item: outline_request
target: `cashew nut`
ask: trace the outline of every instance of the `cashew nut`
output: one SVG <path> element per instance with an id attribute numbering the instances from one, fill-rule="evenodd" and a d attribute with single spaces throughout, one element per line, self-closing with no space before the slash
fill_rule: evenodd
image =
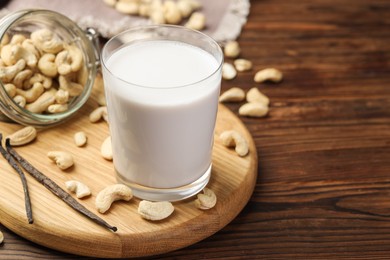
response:
<path id="1" fill-rule="evenodd" d="M 254 87 L 255 88 L 252 88 L 248 91 L 246 96 L 246 100 L 251 103 L 260 103 L 264 105 L 264 106 L 268 106 L 270 101 L 268 97 L 259 91 L 259 89 Z"/>
<path id="2" fill-rule="evenodd" d="M 115 6 L 115 4 L 116 4 L 118 0 L 103 0 L 104 3 L 110 6 Z"/>
<path id="3" fill-rule="evenodd" d="M 44 28 L 38 30 L 31 33 L 30 37 L 33 42 L 34 42 L 35 46 L 44 52 L 48 53 L 52 53 L 55 54 L 59 52 L 64 49 L 62 41 L 58 38 L 58 36 L 48 29 Z"/>
<path id="4" fill-rule="evenodd" d="M 39 57 L 40 59 L 41 53 L 38 49 L 34 44 L 32 40 L 30 39 L 25 39 L 22 44 L 22 47 L 27 51 L 33 54 L 34 54 L 38 61 Z"/>
<path id="5" fill-rule="evenodd" d="M 72 72 L 76 72 L 80 70 L 83 65 L 83 55 L 80 49 L 75 46 L 71 45 L 70 45 L 66 47 L 66 49 L 57 54 L 56 58 L 55 59 L 55 63 L 57 67 L 58 73 L 62 75 L 66 75 Z"/>
<path id="6" fill-rule="evenodd" d="M 57 66 L 54 61 L 55 61 L 56 56 L 55 55 L 50 53 L 46 53 L 39 59 L 38 63 L 38 67 L 39 69 L 45 76 L 53 78 L 54 77 L 57 75 Z"/>
<path id="7" fill-rule="evenodd" d="M 35 73 L 29 80 L 28 82 L 25 82 L 24 87 L 27 88 L 28 88 L 38 82 L 42 83 L 43 87 L 46 89 L 52 88 L 53 82 L 52 78 L 47 77 L 39 73 Z"/>
<path id="8" fill-rule="evenodd" d="M 93 110 L 89 116 L 89 118 L 90 122 L 95 123 L 99 121 L 102 118 L 106 121 L 108 122 L 108 117 L 107 108 L 106 106 L 103 106 L 96 108 L 94 111 Z"/>
<path id="9" fill-rule="evenodd" d="M 83 90 L 84 87 L 82 85 L 75 82 L 72 82 L 68 77 L 61 75 L 59 77 L 59 81 L 60 89 L 62 89 L 68 91 L 70 97 L 77 96 L 81 94 Z"/>
<path id="10" fill-rule="evenodd" d="M 17 89 L 16 90 L 17 95 L 19 95 L 24 97 L 27 103 L 30 103 L 35 101 L 41 96 L 44 91 L 44 88 L 42 84 L 38 82 L 34 84 L 33 87 L 27 90 Z"/>
<path id="11" fill-rule="evenodd" d="M 141 16 L 148 17 L 150 14 L 150 8 L 149 4 L 144 3 L 140 3 L 138 13 Z"/>
<path id="12" fill-rule="evenodd" d="M 150 17 L 151 21 L 155 24 L 164 24 L 166 22 L 163 10 L 161 9 L 159 10 L 155 10 L 150 13 Z"/>
<path id="13" fill-rule="evenodd" d="M 68 102 L 69 98 L 69 92 L 65 90 L 61 89 L 59 89 L 55 94 L 55 99 L 56 103 L 61 104 L 66 104 Z"/>
<path id="14" fill-rule="evenodd" d="M 242 71 L 247 71 L 251 70 L 253 65 L 252 62 L 246 59 L 237 59 L 234 61 L 234 65 L 237 71 L 244 72 Z"/>
<path id="15" fill-rule="evenodd" d="M 26 106 L 26 101 L 24 97 L 19 95 L 17 95 L 13 97 L 14 102 L 19 106 L 23 108 Z"/>
<path id="16" fill-rule="evenodd" d="M 66 188 L 71 192 L 76 193 L 76 197 L 80 199 L 88 196 L 91 195 L 91 191 L 89 187 L 83 183 L 78 181 L 72 180 L 65 182 Z"/>
<path id="17" fill-rule="evenodd" d="M 271 81 L 276 83 L 281 81 L 283 79 L 283 75 L 282 72 L 274 68 L 267 68 L 257 72 L 254 77 L 254 81 L 258 83 L 260 83 L 266 81 Z"/>
<path id="18" fill-rule="evenodd" d="M 116 3 L 115 8 L 118 12 L 126 14 L 134 15 L 138 14 L 139 10 L 139 5 L 137 2 L 129 1 L 120 1 Z"/>
<path id="19" fill-rule="evenodd" d="M 219 102 L 239 102 L 244 100 L 245 98 L 245 93 L 242 89 L 235 87 L 232 88 L 224 92 L 219 98 Z"/>
<path id="20" fill-rule="evenodd" d="M 32 53 L 26 50 L 26 49 L 19 45 L 14 45 L 8 44 L 10 45 L 3 46 L 0 53 L 1 57 L 1 58 L 6 65 L 14 65 L 18 60 L 23 59 L 25 60 L 27 65 L 32 68 L 35 68 L 38 61 L 36 56 Z"/>
<path id="21" fill-rule="evenodd" d="M 55 162 L 58 167 L 62 170 L 65 170 L 73 166 L 74 162 L 73 157 L 70 153 L 63 151 L 49 151 L 47 155 L 51 160 Z"/>
<path id="22" fill-rule="evenodd" d="M 232 64 L 224 62 L 222 69 L 222 75 L 223 79 L 227 80 L 231 80 L 235 78 L 237 74 L 237 72 Z"/>
<path id="23" fill-rule="evenodd" d="M 175 2 L 171 0 L 168 0 L 164 2 L 163 6 L 163 10 L 166 23 L 171 24 L 178 24 L 181 22 L 182 18 L 181 13 L 177 6 Z"/>
<path id="24" fill-rule="evenodd" d="M 4 83 L 9 83 L 14 78 L 16 74 L 25 68 L 26 64 L 25 60 L 22 59 L 18 61 L 14 65 L 5 67 L 0 67 L 0 80 Z"/>
<path id="25" fill-rule="evenodd" d="M 177 3 L 177 8 L 178 8 L 180 12 L 182 17 L 184 18 L 188 18 L 192 13 L 194 11 L 193 6 L 188 0 L 179 0 Z"/>
<path id="26" fill-rule="evenodd" d="M 204 14 L 199 12 L 194 12 L 190 17 L 188 21 L 185 25 L 185 27 L 196 30 L 201 30 L 205 28 L 206 24 L 206 18 Z"/>
<path id="27" fill-rule="evenodd" d="M 55 113 L 60 113 L 64 112 L 68 110 L 68 104 L 54 104 L 50 105 L 47 109 L 47 112 L 54 114 Z"/>
<path id="28" fill-rule="evenodd" d="M 13 80 L 13 84 L 18 88 L 22 88 L 23 86 L 23 82 L 27 81 L 31 76 L 34 73 L 29 69 L 25 69 L 16 74 Z"/>
<path id="29" fill-rule="evenodd" d="M 268 106 L 261 103 L 246 103 L 239 108 L 239 115 L 243 116 L 254 117 L 263 117 L 267 115 L 269 110 L 269 108 Z"/>
<path id="30" fill-rule="evenodd" d="M 211 189 L 205 188 L 203 190 L 203 194 L 201 193 L 197 194 L 197 199 L 195 200 L 195 204 L 197 208 L 204 210 L 207 210 L 212 208 L 216 205 L 217 199 L 216 195 L 215 194 Z"/>
<path id="31" fill-rule="evenodd" d="M 45 92 L 40 96 L 35 101 L 31 103 L 26 105 L 25 108 L 29 111 L 33 113 L 41 113 L 47 110 L 47 108 L 51 105 L 55 103 L 55 96 L 56 90 L 54 89 L 50 89 Z"/>
<path id="32" fill-rule="evenodd" d="M 15 85 L 11 84 L 12 83 L 8 83 L 4 85 L 4 88 L 9 96 L 9 97 L 13 98 L 16 94 L 16 89 Z"/>
<path id="33" fill-rule="evenodd" d="M 27 144 L 31 142 L 36 138 L 37 134 L 37 132 L 35 128 L 31 126 L 27 126 L 19 130 L 8 136 L 7 135 L 7 139 L 9 139 L 12 146 L 21 146 Z"/>
<path id="34" fill-rule="evenodd" d="M 142 216 L 141 217 L 148 220 L 156 221 L 164 219 L 168 217 L 173 213 L 174 209 L 173 204 L 167 201 L 155 202 L 154 202 L 143 200 L 139 203 L 138 209 L 138 213 Z"/>
<path id="35" fill-rule="evenodd" d="M 226 57 L 234 58 L 238 57 L 241 51 L 239 44 L 237 41 L 231 41 L 227 42 L 224 48 L 224 53 Z"/>
<path id="36" fill-rule="evenodd" d="M 97 209 L 100 213 L 105 213 L 111 206 L 114 201 L 122 200 L 129 201 L 132 197 L 132 191 L 128 186 L 121 184 L 115 184 L 107 187 L 98 193 L 98 194 L 95 201 L 95 205 Z"/>
<path id="37" fill-rule="evenodd" d="M 103 142 L 101 146 L 101 154 L 104 159 L 109 160 L 113 160 L 112 145 L 111 141 L 111 137 L 109 135 Z"/>
<path id="38" fill-rule="evenodd" d="M 236 131 L 232 130 L 228 130 L 230 131 L 225 131 L 220 134 L 220 138 L 222 142 L 223 145 L 227 147 L 235 147 L 235 150 L 238 155 L 242 157 L 248 154 L 249 150 L 249 147 L 247 142 L 243 136 Z"/>
<path id="39" fill-rule="evenodd" d="M 75 144 L 79 147 L 84 146 L 87 142 L 87 137 L 85 133 L 86 132 L 81 131 L 76 133 L 75 132 L 74 138 Z"/>
<path id="40" fill-rule="evenodd" d="M 22 44 L 22 42 L 27 38 L 24 35 L 20 34 L 16 34 L 12 36 L 10 43 L 12 45 Z"/>

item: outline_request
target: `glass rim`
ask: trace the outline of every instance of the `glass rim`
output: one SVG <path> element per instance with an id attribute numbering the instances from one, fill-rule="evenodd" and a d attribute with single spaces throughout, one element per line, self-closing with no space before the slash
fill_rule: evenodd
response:
<path id="1" fill-rule="evenodd" d="M 130 29 L 124 31 L 116 35 L 109 39 L 103 47 L 102 51 L 101 60 L 101 64 L 104 68 L 111 76 L 120 81 L 124 83 L 133 85 L 140 88 L 151 89 L 157 89 L 164 90 L 172 89 L 185 88 L 191 86 L 196 85 L 207 80 L 211 78 L 220 71 L 223 65 L 224 61 L 223 51 L 218 43 L 211 37 L 202 32 L 182 26 L 178 25 L 172 25 L 165 24 L 161 25 L 143 25 L 134 27 Z M 114 74 L 107 66 L 106 61 L 105 54 L 107 51 L 108 45 L 116 39 L 131 32 L 134 32 L 138 30 L 155 29 L 161 28 L 176 29 L 185 31 L 196 34 L 203 38 L 208 40 L 208 41 L 216 46 L 219 53 L 220 53 L 221 57 L 220 61 L 216 59 L 218 64 L 217 68 L 208 75 L 199 80 L 189 83 L 177 86 L 166 87 L 146 86 L 148 85 L 137 84 L 123 79 Z M 201 48 L 202 50 L 207 51 Z"/>

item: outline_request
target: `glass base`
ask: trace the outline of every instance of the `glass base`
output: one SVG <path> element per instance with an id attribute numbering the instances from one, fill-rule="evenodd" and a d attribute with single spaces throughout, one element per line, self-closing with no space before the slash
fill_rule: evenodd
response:
<path id="1" fill-rule="evenodd" d="M 130 181 L 126 179 L 116 171 L 116 175 L 117 181 L 124 184 L 128 186 L 132 189 L 134 196 L 143 199 L 153 201 L 176 201 L 183 200 L 192 196 L 198 193 L 206 186 L 209 181 L 211 174 L 211 169 L 212 165 L 211 165 L 202 176 L 197 180 L 187 185 L 182 186 L 173 188 L 153 188 L 137 184 Z"/>

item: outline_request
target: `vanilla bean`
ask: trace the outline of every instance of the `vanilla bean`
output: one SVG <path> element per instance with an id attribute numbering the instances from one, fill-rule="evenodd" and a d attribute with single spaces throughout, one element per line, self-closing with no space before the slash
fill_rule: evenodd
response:
<path id="1" fill-rule="evenodd" d="M 77 201 L 68 193 L 64 190 L 52 180 L 39 171 L 26 160 L 15 151 L 10 144 L 9 139 L 6 139 L 6 146 L 7 150 L 20 164 L 24 169 L 40 183 L 71 207 L 80 213 L 89 218 L 98 224 L 107 228 L 113 231 L 117 231 L 117 227 L 112 226 L 96 215 L 90 211 Z"/>
<path id="2" fill-rule="evenodd" d="M 25 204 L 25 208 L 28 221 L 29 225 L 33 223 L 32 211 L 31 204 L 26 177 L 25 177 L 24 173 L 15 160 L 3 147 L 2 144 L 2 135 L 0 132 L 0 152 L 2 155 L 12 167 L 19 175 L 22 183 L 24 194 Z"/>

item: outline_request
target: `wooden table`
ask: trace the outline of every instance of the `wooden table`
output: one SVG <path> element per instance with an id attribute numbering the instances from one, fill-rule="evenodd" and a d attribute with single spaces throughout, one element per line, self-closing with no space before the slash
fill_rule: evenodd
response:
<path id="1" fill-rule="evenodd" d="M 258 180 L 254 194 L 247 206 L 236 219 L 218 233 L 190 247 L 164 255 L 156 256 L 155 259 L 238 259 L 280 259 L 284 258 L 327 259 L 331 258 L 354 259 L 382 259 L 390 257 L 390 2 L 386 0 L 252 0 L 251 15 L 239 39 L 242 49 L 242 57 L 254 61 L 254 71 L 239 74 L 232 82 L 223 81 L 222 91 L 234 86 L 246 89 L 256 86 L 272 99 L 269 117 L 261 119 L 241 118 L 254 137 L 259 157 Z M 5 242 L 0 248 L 0 259 L 82 259 L 36 245 L 16 235 L 0 225 L 0 229 L 5 234 Z M 275 67 L 284 72 L 284 81 L 279 84 L 257 84 L 253 82 L 254 72 L 265 67 Z M 229 108 L 237 114 L 240 104 L 229 104 Z"/>

